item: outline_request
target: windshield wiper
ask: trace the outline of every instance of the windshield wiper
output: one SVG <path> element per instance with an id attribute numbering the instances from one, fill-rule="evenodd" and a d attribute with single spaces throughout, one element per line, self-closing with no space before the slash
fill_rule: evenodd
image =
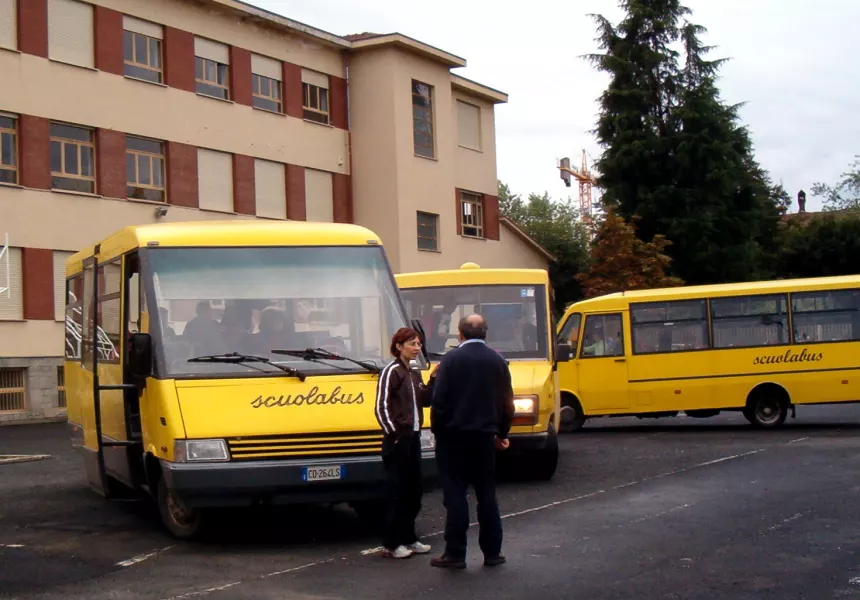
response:
<path id="1" fill-rule="evenodd" d="M 276 368 L 292 376 L 298 377 L 300 381 L 304 382 L 306 375 L 302 372 L 292 367 L 276 363 L 267 358 L 258 356 L 241 354 L 234 352 L 216 355 L 207 355 L 190 358 L 187 362 L 198 362 L 240 364 L 262 372 L 271 372 L 254 367 L 250 363 L 263 363 Z"/>
<path id="2" fill-rule="evenodd" d="M 292 350 L 274 349 L 269 351 L 273 354 L 286 355 L 295 357 L 310 361 L 315 361 L 319 359 L 340 360 L 347 361 L 357 365 L 372 373 L 378 374 L 381 369 L 376 364 L 347 357 L 318 348 L 309 348 L 304 350 Z"/>

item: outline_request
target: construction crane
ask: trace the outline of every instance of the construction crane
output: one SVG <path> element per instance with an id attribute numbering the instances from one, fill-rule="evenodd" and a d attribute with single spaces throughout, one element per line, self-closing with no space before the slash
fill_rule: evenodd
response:
<path id="1" fill-rule="evenodd" d="M 567 187 L 571 187 L 571 179 L 574 178 L 579 182 L 579 208 L 580 218 L 591 234 L 593 230 L 593 220 L 592 216 L 593 210 L 592 187 L 596 184 L 595 179 L 588 167 L 587 160 L 587 152 L 583 148 L 580 169 L 573 168 L 568 157 L 561 158 L 557 166 L 560 171 L 561 178 Z"/>

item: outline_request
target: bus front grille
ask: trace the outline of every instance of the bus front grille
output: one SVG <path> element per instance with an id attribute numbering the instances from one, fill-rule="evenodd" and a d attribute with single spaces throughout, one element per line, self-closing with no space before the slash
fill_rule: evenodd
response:
<path id="1" fill-rule="evenodd" d="M 383 436 L 381 431 L 357 431 L 353 432 L 342 432 L 236 437 L 227 439 L 233 461 L 279 459 L 318 459 L 379 454 L 381 450 Z"/>

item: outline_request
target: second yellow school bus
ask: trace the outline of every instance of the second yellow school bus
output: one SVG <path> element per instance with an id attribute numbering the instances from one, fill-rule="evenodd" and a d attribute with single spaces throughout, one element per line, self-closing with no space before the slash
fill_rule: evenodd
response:
<path id="1" fill-rule="evenodd" d="M 723 411 L 740 411 L 755 427 L 772 428 L 780 426 L 797 405 L 860 401 L 860 368 L 856 359 L 860 348 L 860 276 L 831 277 L 657 289 L 616 293 L 576 303 L 567 309 L 558 329 L 558 342 L 569 343 L 572 361 L 558 365 L 562 391 L 562 428 L 566 431 L 579 429 L 588 418 L 612 416 L 660 417 L 677 415 L 681 411 L 692 417 L 711 417 Z"/>

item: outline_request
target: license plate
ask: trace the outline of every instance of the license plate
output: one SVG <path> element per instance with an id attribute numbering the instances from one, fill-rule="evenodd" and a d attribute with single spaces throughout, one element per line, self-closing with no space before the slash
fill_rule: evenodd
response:
<path id="1" fill-rule="evenodd" d="M 302 467 L 302 477 L 303 481 L 315 481 L 336 480 L 343 479 L 344 471 L 342 464 L 336 466 L 314 467 Z"/>

